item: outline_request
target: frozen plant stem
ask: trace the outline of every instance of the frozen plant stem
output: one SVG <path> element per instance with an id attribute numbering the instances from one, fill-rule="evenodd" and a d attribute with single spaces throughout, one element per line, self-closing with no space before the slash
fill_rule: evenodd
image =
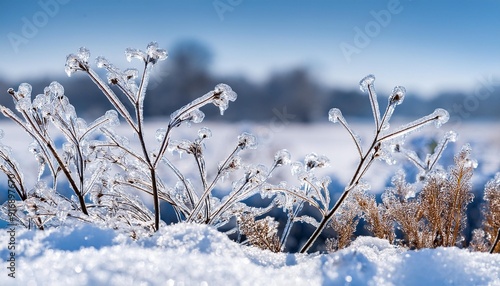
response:
<path id="1" fill-rule="evenodd" d="M 497 233 L 494 241 L 489 251 L 489 253 L 493 253 L 500 240 L 500 227 L 497 231 Z"/>
<path id="2" fill-rule="evenodd" d="M 136 118 L 136 122 L 134 122 L 128 111 L 120 100 L 107 84 L 87 65 L 83 63 L 80 63 L 80 68 L 86 72 L 92 80 L 99 88 L 120 114 L 136 134 L 140 142 L 141 148 L 144 158 L 143 158 L 150 172 L 151 178 L 151 184 L 153 196 L 154 212 L 154 227 L 155 231 L 159 230 L 160 222 L 160 207 L 156 169 L 156 160 L 154 164 L 149 155 L 147 146 L 145 142 L 143 128 L 143 104 L 149 79 L 149 75 L 152 67 L 156 61 L 152 60 L 149 55 L 144 60 L 145 64 L 137 94 L 135 97 L 129 95 L 126 88 L 123 87 L 119 84 L 120 89 L 126 94 L 129 100 L 131 100 L 134 106 Z M 164 139 L 168 139 L 169 128 Z"/>
<path id="3" fill-rule="evenodd" d="M 388 122 L 396 105 L 398 105 L 403 101 L 405 90 L 401 87 L 396 87 L 389 98 L 387 107 L 381 120 L 378 102 L 373 85 L 375 78 L 372 74 L 361 80 L 360 85 L 361 90 L 368 93 L 373 113 L 376 126 L 375 134 L 369 149 L 361 156 L 361 147 L 358 138 L 350 128 L 339 110 L 335 108 L 331 109 L 329 113 L 329 120 L 335 123 L 339 122 L 349 133 L 355 143 L 360 156 L 360 161 L 356 169 L 352 178 L 342 194 L 333 207 L 323 217 L 318 226 L 301 249 L 299 253 L 304 253 L 308 251 L 322 232 L 336 212 L 352 190 L 357 187 L 361 179 L 367 171 L 375 159 L 381 157 L 383 153 L 382 144 L 387 144 L 387 141 L 404 136 L 430 123 L 435 122 L 438 127 L 448 120 L 448 113 L 442 109 L 436 109 L 433 113 L 429 115 L 414 121 L 386 135 L 382 135 L 382 131 L 388 126 Z"/>
<path id="4" fill-rule="evenodd" d="M 87 207 L 86 207 L 83 190 L 83 181 L 79 188 L 72 176 L 68 166 L 59 155 L 50 138 L 46 130 L 41 130 L 40 125 L 33 121 L 32 117 L 23 109 L 21 113 L 26 121 L 26 123 L 32 128 L 28 128 L 10 109 L 3 107 L 2 112 L 6 117 L 12 120 L 20 126 L 37 142 L 39 146 L 46 146 L 49 152 L 56 160 L 60 168 L 68 180 L 69 183 L 78 199 L 82 213 L 88 215 Z M 54 187 L 57 182 L 56 179 L 56 173 L 51 165 L 54 178 Z M 16 102 L 18 101 L 13 90 L 9 90 L 9 92 L 13 97 Z M 44 154 L 49 158 L 48 154 Z"/>

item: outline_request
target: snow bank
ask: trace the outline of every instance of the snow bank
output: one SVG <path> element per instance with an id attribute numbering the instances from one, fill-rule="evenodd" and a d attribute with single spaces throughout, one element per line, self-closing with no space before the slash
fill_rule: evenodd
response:
<path id="1" fill-rule="evenodd" d="M 85 225 L 74 228 L 50 229 L 46 231 L 30 231 L 18 229 L 16 233 L 16 261 L 15 278 L 8 277 L 6 267 L 2 267 L 0 285 L 500 285 L 500 254 L 475 253 L 455 248 L 444 248 L 410 251 L 390 245 L 387 241 L 369 237 L 359 237 L 349 248 L 330 254 L 277 254 L 250 247 L 242 246 L 230 240 L 223 234 L 208 226 L 187 224 L 176 224 L 164 228 L 152 237 L 135 242 L 113 231 Z M 1 240 L 0 253 L 4 261 L 9 257 L 8 243 L 10 234 L 5 230 L 0 233 Z"/>

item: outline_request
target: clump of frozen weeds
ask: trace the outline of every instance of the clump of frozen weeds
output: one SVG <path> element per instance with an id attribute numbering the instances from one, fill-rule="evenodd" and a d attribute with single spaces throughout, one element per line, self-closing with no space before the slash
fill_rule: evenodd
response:
<path id="1" fill-rule="evenodd" d="M 397 106 L 404 101 L 406 90 L 398 85 L 389 96 L 386 110 L 381 113 L 374 85 L 375 77 L 371 74 L 360 81 L 360 89 L 368 95 L 375 125 L 373 136 L 368 145 L 363 145 L 360 138 L 350 126 L 338 108 L 332 108 L 328 114 L 329 121 L 342 125 L 353 140 L 360 160 L 339 200 L 332 201 L 329 186 L 331 178 L 316 176 L 316 170 L 330 166 L 327 156 L 310 153 L 301 162 L 292 160 L 291 154 L 286 149 L 277 151 L 270 165 L 248 162 L 241 155 L 257 148 L 257 138 L 246 132 L 238 136 L 214 170 L 207 170 L 204 152 L 212 136 L 210 128 L 202 127 L 190 138 L 176 138 L 177 127 L 202 123 L 205 117 L 202 107 L 212 104 L 219 108 L 221 116 L 238 95 L 226 84 L 219 84 L 205 94 L 176 110 L 154 134 L 145 133 L 144 103 L 151 73 L 155 65 L 167 58 L 167 52 L 153 42 L 144 50 L 129 48 L 125 52 L 126 60 L 139 60 L 143 65 L 142 72 L 135 69 L 122 70 L 100 55 L 96 60 L 96 66 L 107 71 L 106 79 L 101 78 L 89 62 L 91 52 L 85 48 L 67 56 L 66 73 L 70 76 L 76 72 L 85 73 L 115 108 L 89 123 L 79 117 L 61 85 L 55 81 L 32 99 L 32 87 L 26 83 L 7 91 L 14 100 L 16 111 L 0 105 L 1 113 L 14 122 L 33 139 L 28 148 L 38 165 L 36 182 L 27 182 L 10 148 L 0 143 L 0 170 L 8 176 L 9 199 L 2 207 L 2 219 L 30 228 L 34 226 L 40 229 L 70 223 L 74 220 L 105 226 L 125 232 L 135 239 L 149 235 L 159 230 L 164 223 L 159 215 L 161 202 L 171 205 L 177 221 L 210 225 L 236 235 L 238 241 L 276 252 L 285 251 L 291 230 L 298 221 L 316 227 L 300 251 L 307 252 L 326 227 L 332 226 L 338 234 L 338 238 L 329 242 L 334 249 L 344 247 L 350 242 L 358 220 L 363 218 L 370 224 L 375 235 L 394 243 L 398 241 L 394 233 L 398 221 L 387 214 L 365 192 L 370 186 L 363 178 L 375 161 L 380 160 L 392 165 L 396 163 L 396 156 L 402 154 L 415 164 L 420 171 L 419 178 L 424 182 L 443 174 L 437 162 L 449 142 L 455 141 L 456 134 L 450 131 L 425 160 L 419 159 L 415 152 L 404 147 L 405 137 L 433 123 L 438 128 L 449 120 L 448 112 L 441 109 L 397 128 L 391 128 L 389 122 Z M 288 168 L 298 181 L 274 183 L 270 179 L 278 168 Z M 222 197 L 213 194 L 224 179 L 232 179 L 231 189 Z M 275 208 L 282 209 L 288 218 L 282 225 L 268 213 Z M 180 161 L 196 170 L 195 174 L 183 172 L 178 165 L 179 160 L 172 160 L 178 155 L 183 155 Z M 128 137 L 118 134 L 115 129 L 123 120 L 132 136 Z M 305 204 L 319 213 L 319 220 L 303 211 Z M 471 199 L 466 185 L 463 196 L 465 204 Z M 260 205 L 252 205 L 248 198 L 262 198 Z M 486 225 L 488 233 L 497 233 L 497 229 L 490 223 Z M 460 231 L 462 226 L 449 222 L 453 231 Z M 461 236 L 455 232 L 451 239 L 453 245 Z M 463 212 L 457 217 L 450 215 L 450 219 L 463 221 Z M 472 173 L 472 165 L 466 165 L 468 178 Z M 63 136 L 63 144 L 56 144 L 55 139 Z M 67 195 L 66 189 L 71 189 L 72 195 Z"/>

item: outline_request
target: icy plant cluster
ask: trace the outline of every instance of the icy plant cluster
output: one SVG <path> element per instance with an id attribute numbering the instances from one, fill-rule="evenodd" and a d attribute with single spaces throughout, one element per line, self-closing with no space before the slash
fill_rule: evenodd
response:
<path id="1" fill-rule="evenodd" d="M 1 105 L 2 114 L 12 120 L 33 139 L 29 149 L 38 164 L 36 182 L 27 182 L 10 148 L 0 143 L 0 170 L 8 176 L 9 184 L 17 193 L 18 199 L 14 205 L 6 203 L 2 207 L 2 219 L 14 219 L 27 228 L 34 226 L 40 229 L 77 220 L 113 228 L 127 233 L 134 238 L 141 238 L 159 230 L 163 223 L 159 206 L 165 202 L 174 210 L 177 221 L 211 225 L 236 236 L 240 242 L 277 252 L 285 250 L 292 229 L 297 222 L 313 225 L 315 229 L 300 251 L 307 252 L 327 227 L 333 227 L 338 236 L 328 241 L 329 249 L 343 248 L 350 243 L 358 221 L 363 217 L 373 235 L 411 247 L 457 246 L 463 239 L 461 235 L 465 219 L 464 210 L 470 199 L 470 180 L 474 163 L 469 157 L 470 150 L 466 149 L 457 155 L 456 164 L 447 174 L 437 163 L 448 142 L 455 141 L 456 134 L 452 132 L 446 134 L 433 153 L 424 160 L 419 159 L 415 152 L 404 148 L 404 140 L 410 134 L 430 124 L 440 127 L 450 118 L 445 110 L 437 109 L 432 113 L 398 128 L 391 128 L 389 122 L 396 107 L 403 102 L 405 95 L 404 87 L 395 87 L 388 99 L 386 110 L 381 114 L 374 86 L 375 77 L 371 74 L 360 81 L 361 90 L 368 94 L 375 124 L 373 138 L 364 147 L 359 137 L 350 127 L 339 109 L 334 108 L 329 111 L 329 121 L 342 125 L 352 138 L 359 156 L 359 163 L 339 199 L 332 202 L 329 189 L 330 177 L 317 177 L 316 170 L 329 166 L 328 157 L 311 153 L 301 162 L 293 162 L 287 150 L 278 150 L 270 166 L 246 162 L 240 154 L 257 147 L 256 137 L 247 133 L 240 134 L 215 170 L 207 170 L 204 153 L 213 132 L 203 126 L 192 139 L 174 137 L 176 127 L 201 123 L 205 116 L 201 108 L 211 103 L 219 108 L 221 115 L 238 96 L 228 85 L 219 84 L 205 94 L 173 112 L 164 127 L 151 134 L 145 134 L 143 107 L 149 80 L 153 67 L 168 56 L 154 41 L 144 51 L 130 48 L 125 51 L 127 60 L 137 59 L 145 66 L 141 72 L 136 69 L 121 70 L 103 57 L 97 57 L 96 66 L 107 71 L 107 79 L 102 79 L 89 64 L 90 53 L 85 47 L 67 57 L 66 70 L 68 77 L 77 72 L 85 72 L 115 108 L 90 123 L 79 117 L 60 84 L 54 81 L 33 99 L 31 86 L 23 82 L 17 90 L 9 89 L 17 112 Z M 381 206 L 365 192 L 370 188 L 362 178 L 377 159 L 393 165 L 402 153 L 420 169 L 420 182 L 424 187 L 416 198 L 413 184 L 405 183 L 403 173 L 396 174 L 393 188 L 388 190 Z M 476 248 L 482 250 L 490 246 L 492 252 L 498 240 L 498 208 L 499 181 L 498 177 L 487 186 L 485 210 L 494 210 L 485 224 L 485 229 L 475 233 Z M 270 179 L 277 168 L 289 168 L 298 182 L 275 182 Z M 173 159 L 177 154 L 185 156 L 180 160 L 197 170 L 195 176 L 182 170 Z M 231 188 L 224 196 L 217 196 L 214 192 L 225 178 L 232 180 Z M 122 118 L 131 133 L 130 139 L 116 133 L 115 128 Z M 275 208 L 283 210 L 287 218 L 282 225 L 268 213 Z M 311 216 L 303 211 L 306 205 L 317 212 L 319 216 Z M 248 199 L 258 197 L 263 202 L 253 206 Z M 405 237 L 397 238 L 395 228 L 401 229 Z M 56 141 L 61 135 L 65 138 L 62 144 Z M 155 145 L 148 138 L 156 138 Z"/>

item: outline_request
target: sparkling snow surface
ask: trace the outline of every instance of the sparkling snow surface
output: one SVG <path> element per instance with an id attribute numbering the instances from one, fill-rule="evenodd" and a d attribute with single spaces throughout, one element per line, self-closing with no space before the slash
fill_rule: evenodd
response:
<path id="1" fill-rule="evenodd" d="M 0 277 L 0 285 L 500 285 L 500 254 L 473 253 L 455 248 L 443 248 L 412 251 L 392 246 L 386 241 L 370 237 L 359 237 L 349 248 L 330 254 L 277 254 L 251 247 L 242 246 L 230 240 L 223 234 L 207 226 L 187 224 L 175 224 L 164 228 L 151 238 L 133 242 L 111 230 L 105 230 L 87 225 L 71 229 L 40 231 L 18 231 L 16 239 L 17 247 L 16 278 L 9 277 L 5 274 Z M 1 257 L 8 257 L 6 246 L 1 245 Z M 5 231 L 0 234 L 2 241 L 6 241 L 8 235 Z"/>

